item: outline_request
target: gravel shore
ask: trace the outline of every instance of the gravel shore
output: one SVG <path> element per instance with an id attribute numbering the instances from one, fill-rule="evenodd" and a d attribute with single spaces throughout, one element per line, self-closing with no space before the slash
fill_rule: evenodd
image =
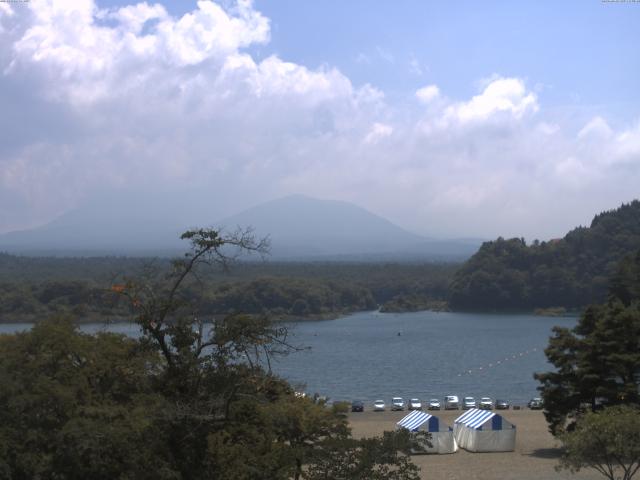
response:
<path id="1" fill-rule="evenodd" d="M 516 446 L 515 452 L 487 453 L 471 453 L 461 449 L 457 453 L 446 455 L 417 455 L 413 457 L 414 463 L 421 467 L 421 478 L 433 480 L 491 480 L 495 479 L 508 480 L 561 479 L 590 480 L 603 478 L 597 472 L 586 470 L 573 475 L 567 471 L 556 472 L 554 468 L 558 463 L 558 443 L 548 431 L 546 422 L 541 411 L 523 410 L 499 411 L 503 416 L 517 427 Z M 409 412 L 378 412 L 366 411 L 362 413 L 350 413 L 349 418 L 354 437 L 365 437 L 381 435 L 383 431 L 395 429 L 395 423 Z M 450 426 L 462 411 L 434 411 L 433 413 Z"/>

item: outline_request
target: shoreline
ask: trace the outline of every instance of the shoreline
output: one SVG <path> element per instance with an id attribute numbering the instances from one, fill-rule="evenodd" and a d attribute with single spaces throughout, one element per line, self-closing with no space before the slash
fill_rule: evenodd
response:
<path id="1" fill-rule="evenodd" d="M 373 310 L 358 310 L 309 315 L 305 317 L 275 315 L 271 317 L 274 323 L 299 323 L 335 320 L 348 317 L 352 315 L 364 313 L 375 313 L 383 315 L 393 315 L 416 314 L 421 312 L 462 314 L 483 315 L 502 315 L 506 316 L 517 315 L 554 318 L 578 318 L 581 312 L 568 311 L 561 315 L 545 314 L 533 311 L 519 311 L 515 312 L 499 311 L 495 312 L 487 311 L 470 311 L 462 310 L 458 311 L 448 310 L 429 309 L 413 311 L 384 311 L 380 308 Z M 40 316 L 35 314 L 0 317 L 0 325 L 23 324 L 35 325 L 44 319 L 59 315 L 69 315 L 73 317 L 73 312 L 44 314 Z M 135 323 L 130 317 L 94 315 L 74 318 L 75 322 L 80 325 L 93 324 L 120 324 Z M 212 314 L 211 317 L 222 317 L 232 314 Z M 205 321 L 204 324 L 211 324 L 211 321 Z M 245 314 L 252 316 L 260 316 L 255 314 Z"/>

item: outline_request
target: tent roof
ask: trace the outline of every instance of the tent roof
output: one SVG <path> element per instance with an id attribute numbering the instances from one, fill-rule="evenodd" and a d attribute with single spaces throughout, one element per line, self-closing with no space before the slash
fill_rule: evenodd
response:
<path id="1" fill-rule="evenodd" d="M 474 409 L 470 409 L 455 420 L 455 424 L 461 424 L 470 428 L 477 429 L 479 428 L 489 420 L 495 416 L 499 415 L 489 410 Z"/>
<path id="2" fill-rule="evenodd" d="M 433 416 L 423 411 L 415 410 L 410 413 L 401 419 L 397 424 L 398 428 L 399 427 L 405 428 L 412 431 L 417 429 L 426 422 Z"/>

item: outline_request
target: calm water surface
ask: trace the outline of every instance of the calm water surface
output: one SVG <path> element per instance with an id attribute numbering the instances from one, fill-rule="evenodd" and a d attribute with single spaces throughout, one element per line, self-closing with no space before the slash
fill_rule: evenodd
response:
<path id="1" fill-rule="evenodd" d="M 305 384 L 307 393 L 318 392 L 335 399 L 348 399 L 359 398 L 370 402 L 378 398 L 389 401 L 391 396 L 416 397 L 424 400 L 433 397 L 442 399 L 446 395 L 504 398 L 516 403 L 523 403 L 537 394 L 533 372 L 550 369 L 543 352 L 554 325 L 572 327 L 577 322 L 576 318 L 555 318 L 526 315 L 505 315 L 427 312 L 396 314 L 365 312 L 330 321 L 298 323 L 292 326 L 293 339 L 298 344 L 310 346 L 310 350 L 292 355 L 278 361 L 273 368 L 292 382 Z"/>
<path id="2" fill-rule="evenodd" d="M 533 372 L 550 369 L 543 352 L 554 325 L 572 327 L 576 322 L 576 318 L 556 318 L 527 315 L 509 315 L 424 312 L 397 314 L 384 314 L 377 312 L 363 312 L 334 320 L 312 321 L 289 324 L 292 343 L 309 348 L 274 361 L 273 367 L 276 372 L 311 394 L 316 392 L 334 399 L 348 399 L 359 398 L 369 402 L 379 398 L 389 402 L 392 396 L 417 397 L 426 400 L 432 397 L 442 398 L 446 395 L 504 398 L 514 403 L 523 403 L 536 394 L 537 383 L 533 378 Z M 133 336 L 138 334 L 137 325 L 125 323 L 112 325 L 96 324 L 82 325 L 83 331 L 94 332 L 105 329 Z M 31 328 L 28 324 L 0 324 L 0 332 L 11 332 Z"/>

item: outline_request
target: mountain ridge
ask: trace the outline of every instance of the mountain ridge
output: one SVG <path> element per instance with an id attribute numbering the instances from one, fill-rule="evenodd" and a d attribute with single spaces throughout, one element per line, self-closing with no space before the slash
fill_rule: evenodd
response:
<path id="1" fill-rule="evenodd" d="M 272 258 L 280 260 L 365 260 L 369 259 L 404 260 L 415 257 L 439 259 L 461 259 L 470 257 L 480 242 L 435 240 L 407 231 L 388 220 L 352 203 L 336 200 L 322 200 L 302 195 L 292 195 L 271 200 L 226 217 L 216 222 L 198 220 L 193 212 L 179 224 L 182 217 L 180 208 L 165 199 L 163 207 L 171 210 L 165 215 L 153 208 L 154 199 L 148 200 L 146 205 L 129 205 L 126 198 L 108 208 L 96 202 L 62 216 L 46 225 L 37 228 L 0 235 L 0 249 L 12 253 L 61 256 L 79 256 L 112 255 L 145 256 L 150 255 L 171 256 L 183 252 L 187 245 L 178 238 L 181 233 L 194 225 L 211 225 L 231 231 L 238 227 L 252 227 L 257 237 L 270 236 L 272 245 Z M 200 219 L 205 216 L 200 212 Z"/>

